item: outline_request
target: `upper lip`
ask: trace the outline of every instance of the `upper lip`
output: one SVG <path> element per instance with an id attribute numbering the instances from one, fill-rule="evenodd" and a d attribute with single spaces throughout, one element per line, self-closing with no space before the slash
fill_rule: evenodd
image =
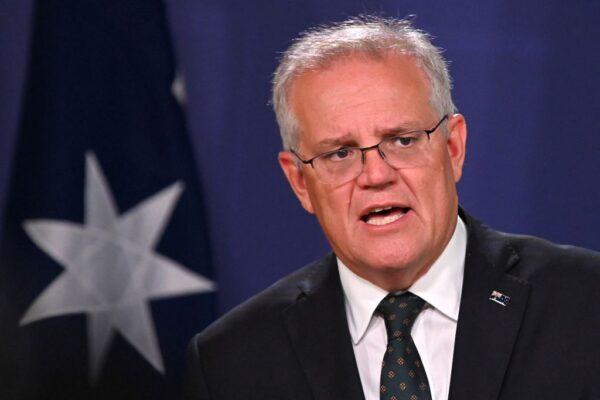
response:
<path id="1" fill-rule="evenodd" d="M 359 218 L 362 218 L 366 216 L 370 213 L 375 211 L 376 210 L 380 210 L 388 208 L 410 208 L 406 205 L 401 203 L 376 203 L 378 204 L 373 204 L 366 207 L 362 209 L 359 215 Z"/>

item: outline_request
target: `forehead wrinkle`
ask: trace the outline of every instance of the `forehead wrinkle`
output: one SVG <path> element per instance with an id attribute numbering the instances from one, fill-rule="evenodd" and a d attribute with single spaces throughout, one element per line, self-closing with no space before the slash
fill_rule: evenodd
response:
<path id="1" fill-rule="evenodd" d="M 418 118 L 413 114 L 412 105 L 404 110 L 398 103 L 399 109 L 395 110 L 393 104 L 397 101 L 402 102 L 412 89 L 424 89 L 428 93 L 429 87 L 427 78 L 417 65 L 415 85 L 398 88 L 386 78 L 376 79 L 375 83 L 380 89 L 375 91 L 371 90 L 374 83 L 373 78 L 366 84 L 361 78 L 354 82 L 351 78 L 358 73 L 351 70 L 347 73 L 331 75 L 336 70 L 335 66 L 341 67 L 340 73 L 347 72 L 347 62 L 357 59 L 350 59 L 325 68 L 309 71 L 297 77 L 289 92 L 290 102 L 299 121 L 306 114 L 321 116 L 320 124 L 315 126 L 306 126 L 307 130 L 301 133 L 297 139 L 315 149 L 331 150 L 337 145 L 367 146 L 374 144 L 375 139 L 394 133 L 398 133 L 429 128 L 428 116 L 422 115 Z M 346 84 L 335 86 L 335 91 L 322 90 L 316 95 L 312 93 L 312 101 L 300 101 L 299 94 L 321 84 L 330 85 L 338 79 L 346 80 Z M 367 62 L 360 60 L 365 68 L 378 64 L 382 61 Z M 418 103 L 424 100 L 430 108 L 429 97 L 426 92 L 422 100 L 419 92 Z M 315 143 L 306 139 L 311 136 L 314 138 L 328 136 Z M 362 115 L 363 119 L 353 119 L 353 115 Z M 359 69 L 358 72 L 364 76 L 365 71 Z M 354 98 L 353 102 L 345 102 L 349 98 Z M 403 56 L 399 60 L 407 60 Z M 366 95 L 361 99 L 362 92 Z M 380 108 L 378 102 L 382 103 Z"/>

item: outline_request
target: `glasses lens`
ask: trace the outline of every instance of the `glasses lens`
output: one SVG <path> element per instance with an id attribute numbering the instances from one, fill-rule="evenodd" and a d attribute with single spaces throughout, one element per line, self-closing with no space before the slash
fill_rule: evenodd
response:
<path id="1" fill-rule="evenodd" d="M 378 146 L 384 160 L 393 168 L 413 168 L 428 165 L 428 160 L 431 155 L 430 146 L 430 137 L 426 131 L 415 131 L 386 138 Z M 320 181 L 327 184 L 343 184 L 357 177 L 362 172 L 362 152 L 360 148 L 354 147 L 346 147 L 319 155 L 312 162 L 316 174 Z M 375 147 L 370 147 L 363 150 L 371 150 Z"/>
<path id="2" fill-rule="evenodd" d="M 359 148 L 342 148 L 337 150 L 325 153 L 314 159 L 313 164 L 317 175 L 322 182 L 327 183 L 337 183 L 341 184 L 353 179 L 359 175 L 362 167 L 361 152 Z"/>
<path id="3" fill-rule="evenodd" d="M 408 168 L 424 166 L 427 162 L 428 154 L 429 156 L 430 139 L 425 131 L 417 131 L 386 138 L 380 145 L 380 149 L 385 155 L 385 159 L 393 168 Z"/>

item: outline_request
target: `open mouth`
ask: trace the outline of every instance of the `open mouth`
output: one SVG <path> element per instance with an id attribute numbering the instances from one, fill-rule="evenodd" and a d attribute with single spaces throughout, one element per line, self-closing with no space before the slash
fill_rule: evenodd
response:
<path id="1" fill-rule="evenodd" d="M 374 225 L 379 226 L 386 225 L 396 221 L 403 217 L 410 211 L 410 207 L 405 207 L 387 206 L 389 207 L 375 208 L 369 211 L 359 218 L 364 222 L 370 225 Z"/>

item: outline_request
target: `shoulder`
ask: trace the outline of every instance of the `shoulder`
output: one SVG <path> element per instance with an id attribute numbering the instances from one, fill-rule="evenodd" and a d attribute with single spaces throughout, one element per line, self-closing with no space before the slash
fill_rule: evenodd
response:
<path id="1" fill-rule="evenodd" d="M 564 286 L 577 285 L 581 287 L 589 286 L 595 290 L 600 286 L 600 253 L 576 246 L 557 244 L 541 238 L 531 236 L 502 234 L 508 239 L 520 259 L 515 271 L 524 279 L 534 282 L 543 282 L 554 279 Z"/>
<path id="2" fill-rule="evenodd" d="M 335 257 L 331 254 L 320 260 L 312 263 L 287 276 L 226 314 L 193 338 L 188 347 L 187 353 L 188 369 L 185 390 L 187 397 L 191 399 L 218 398 L 239 398 L 240 393 L 263 393 L 265 389 L 273 384 L 273 377 L 279 376 L 282 368 L 287 372 L 285 383 L 290 384 L 301 377 L 286 326 L 285 313 L 314 292 L 326 291 L 329 283 L 337 272 Z M 236 376 L 238 385 L 231 386 L 231 376 Z"/>
<path id="3" fill-rule="evenodd" d="M 305 266 L 285 277 L 233 309 L 220 318 L 200 333 L 195 336 L 192 343 L 198 346 L 209 344 L 214 345 L 238 337 L 242 332 L 247 337 L 254 335 L 265 335 L 270 331 L 277 330 L 281 324 L 281 315 L 307 293 L 320 284 L 324 274 L 335 265 L 335 256 L 329 255 Z"/>
<path id="4" fill-rule="evenodd" d="M 504 269 L 510 275 L 533 284 L 569 286 L 573 284 L 597 289 L 600 284 L 600 253 L 592 250 L 570 245 L 559 244 L 534 236 L 514 234 L 496 231 L 467 215 L 466 219 L 469 232 L 468 247 L 477 249 L 494 267 Z"/>
<path id="5" fill-rule="evenodd" d="M 549 264 L 558 267 L 578 266 L 574 268 L 577 268 L 586 270 L 590 269 L 594 273 L 600 266 L 600 253 L 592 250 L 570 245 L 558 244 L 538 237 L 523 235 L 519 235 L 499 233 L 507 238 L 520 256 L 525 260 L 538 264 Z"/>
<path id="6" fill-rule="evenodd" d="M 520 259 L 518 263 L 511 272 L 530 283 L 533 289 L 539 294 L 545 292 L 549 296 L 570 297 L 570 301 L 563 301 L 568 304 L 572 301 L 578 304 L 586 304 L 591 296 L 595 296 L 600 286 L 600 253 L 579 247 L 554 243 L 537 237 L 521 235 L 507 235 Z"/>

